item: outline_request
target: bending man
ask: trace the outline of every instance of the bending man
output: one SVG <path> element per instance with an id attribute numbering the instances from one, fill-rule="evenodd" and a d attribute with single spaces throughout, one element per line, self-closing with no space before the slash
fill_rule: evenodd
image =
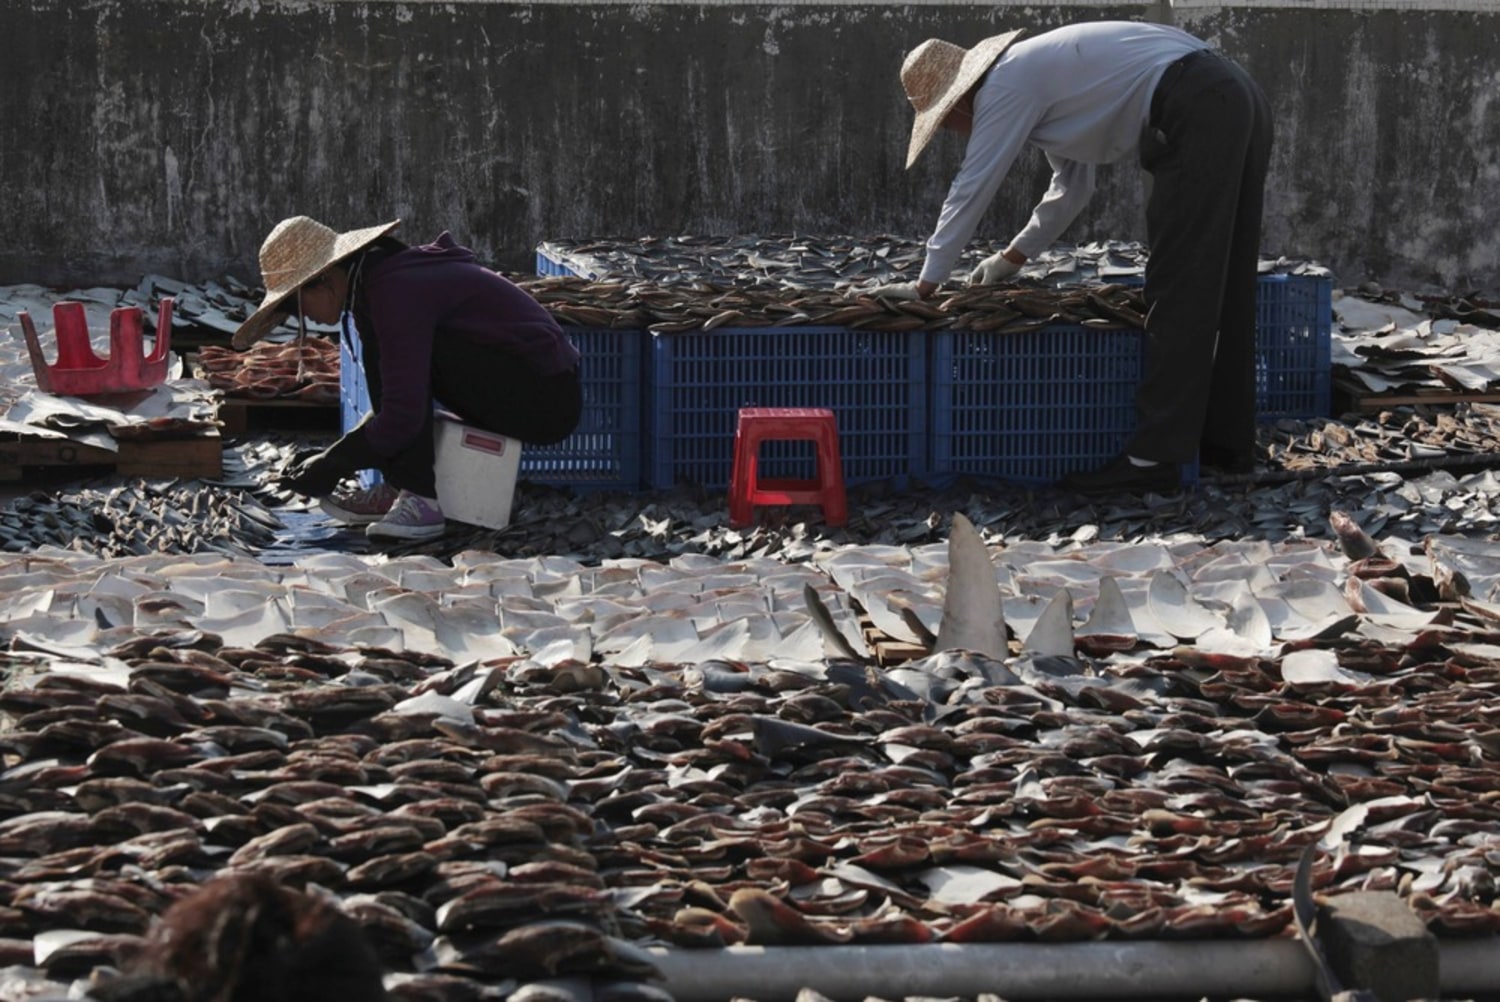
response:
<path id="1" fill-rule="evenodd" d="M 1239 66 L 1180 29 L 1148 23 L 1098 22 L 1061 27 L 1030 38 L 1018 30 L 986 39 L 969 50 L 932 38 L 908 54 L 900 75 L 916 114 L 906 165 L 910 168 L 940 127 L 968 135 L 966 155 L 943 205 L 918 282 L 881 287 L 876 294 L 927 298 L 946 280 L 1017 156 L 1028 143 L 1042 150 L 1053 170 L 1051 183 L 1028 222 L 1007 247 L 973 269 L 970 284 L 994 283 L 1015 274 L 1028 259 L 1053 244 L 1093 194 L 1096 166 L 1135 155 L 1152 180 L 1147 207 L 1148 257 L 1144 293 L 1148 309 L 1145 373 L 1136 397 L 1137 425 L 1122 454 L 1101 469 L 1071 474 L 1062 484 L 1083 491 L 1166 489 L 1179 482 L 1179 465 L 1195 458 L 1226 471 L 1248 472 L 1252 466 L 1255 431 L 1255 303 L 1263 193 L 1272 138 L 1270 110 L 1261 89 Z"/>

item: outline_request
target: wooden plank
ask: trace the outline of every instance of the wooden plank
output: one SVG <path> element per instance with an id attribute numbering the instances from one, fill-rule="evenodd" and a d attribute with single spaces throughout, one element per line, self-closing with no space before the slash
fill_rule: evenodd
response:
<path id="1" fill-rule="evenodd" d="M 252 428 L 298 428 L 326 427 L 336 431 L 341 429 L 341 404 L 337 398 L 326 401 L 313 401 L 288 397 L 258 398 L 225 395 L 221 388 L 217 416 L 224 434 L 238 435 Z M 194 377 L 209 382 L 208 373 L 199 365 L 195 356 L 189 356 L 189 370 Z"/>
<path id="2" fill-rule="evenodd" d="M 882 667 L 893 667 L 926 657 L 932 652 L 924 647 L 895 639 L 887 637 L 871 644 L 876 654 L 878 665 Z"/>
<path id="3" fill-rule="evenodd" d="M 0 467 L 13 468 L 33 466 L 116 466 L 116 453 L 109 450 L 64 439 L 38 438 L 22 438 L 17 440 L 0 442 Z"/>
<path id="4" fill-rule="evenodd" d="M 216 430 L 184 438 L 142 438 L 120 440 L 117 452 L 64 439 L 24 438 L 0 442 L 0 481 L 24 480 L 24 470 L 43 468 L 55 473 L 72 468 L 109 468 L 124 476 L 192 478 L 214 478 L 222 475 L 222 439 Z"/>
<path id="5" fill-rule="evenodd" d="M 861 613 L 859 622 L 866 644 L 875 655 L 876 663 L 881 667 L 892 667 L 927 656 L 930 652 L 927 648 L 902 639 L 892 637 L 877 628 L 866 614 Z"/>
<path id="6" fill-rule="evenodd" d="M 1420 389 L 1397 392 L 1393 391 L 1374 393 L 1356 384 L 1341 380 L 1335 382 L 1335 390 L 1344 396 L 1348 403 L 1347 410 L 1374 411 L 1392 407 L 1424 405 L 1450 405 L 1460 403 L 1500 403 L 1500 393 L 1463 391 L 1442 388 Z"/>
<path id="7" fill-rule="evenodd" d="M 189 479 L 202 478 L 216 478 L 222 475 L 222 439 L 216 431 L 188 438 L 159 440 L 151 438 L 121 441 L 116 472 L 123 476 L 160 477 Z"/>
<path id="8" fill-rule="evenodd" d="M 338 431 L 341 423 L 341 410 L 338 403 L 326 404 L 290 399 L 255 400 L 240 398 L 226 398 L 219 404 L 218 417 L 225 434 L 240 434 L 252 427 L 263 428 L 295 428 L 326 427 Z"/>

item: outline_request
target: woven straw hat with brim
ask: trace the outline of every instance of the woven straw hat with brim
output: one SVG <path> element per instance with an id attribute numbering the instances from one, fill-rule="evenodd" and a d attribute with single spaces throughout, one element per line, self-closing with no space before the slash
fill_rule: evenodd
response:
<path id="1" fill-rule="evenodd" d="M 906 165 L 909 169 L 932 139 L 953 107 L 983 76 L 1011 45 L 1024 35 L 1023 28 L 988 38 L 967 49 L 939 39 L 927 39 L 908 54 L 901 69 L 901 79 L 908 98 L 916 111 Z"/>
<path id="2" fill-rule="evenodd" d="M 269 234 L 260 248 L 259 261 L 266 292 L 261 305 L 238 329 L 232 339 L 233 348 L 244 350 L 279 325 L 285 313 L 296 305 L 285 302 L 303 285 L 335 262 L 371 244 L 397 227 L 400 219 L 377 226 L 339 233 L 305 215 L 282 220 Z"/>

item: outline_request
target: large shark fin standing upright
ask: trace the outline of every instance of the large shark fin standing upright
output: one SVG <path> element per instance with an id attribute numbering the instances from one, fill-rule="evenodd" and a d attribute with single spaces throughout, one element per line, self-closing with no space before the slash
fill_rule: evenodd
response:
<path id="1" fill-rule="evenodd" d="M 949 574 L 940 626 L 933 652 L 956 649 L 967 650 L 1001 660 L 1009 656 L 1002 600 L 994 567 L 982 538 L 971 522 L 962 513 L 954 512 L 949 540 Z"/>

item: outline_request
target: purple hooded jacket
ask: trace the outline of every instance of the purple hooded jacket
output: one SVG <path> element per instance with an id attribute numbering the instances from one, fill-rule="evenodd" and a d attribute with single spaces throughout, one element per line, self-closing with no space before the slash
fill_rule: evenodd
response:
<path id="1" fill-rule="evenodd" d="M 423 428 L 430 401 L 431 363 L 435 338 L 456 338 L 470 342 L 476 351 L 498 352 L 540 375 L 554 375 L 576 367 L 580 356 L 550 314 L 526 292 L 500 275 L 478 264 L 472 252 L 461 246 L 445 231 L 429 244 L 409 247 L 372 262 L 370 270 L 359 279 L 352 311 L 361 340 L 375 339 L 378 351 L 381 391 L 377 414 L 362 427 L 367 444 L 377 455 L 390 456 L 408 445 Z"/>

